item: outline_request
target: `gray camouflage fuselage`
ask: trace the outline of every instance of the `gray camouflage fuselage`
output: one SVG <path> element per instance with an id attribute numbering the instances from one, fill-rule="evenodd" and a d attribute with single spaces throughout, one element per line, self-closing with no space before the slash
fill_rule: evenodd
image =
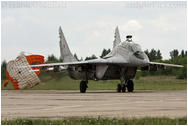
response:
<path id="1" fill-rule="evenodd" d="M 166 64 L 162 63 L 150 62 L 147 56 L 141 49 L 140 45 L 132 41 L 132 37 L 131 35 L 127 35 L 126 37 L 126 41 L 121 42 L 121 40 L 118 28 L 118 26 L 115 30 L 115 34 L 113 44 L 113 49 L 109 54 L 104 57 L 100 59 L 97 59 L 85 61 L 77 61 L 73 56 L 69 48 L 65 38 L 62 30 L 60 26 L 59 30 L 60 44 L 61 57 L 63 61 L 63 63 L 58 64 L 50 64 L 48 65 L 55 66 L 66 65 L 68 66 L 67 70 L 69 74 L 69 75 L 72 79 L 83 80 L 87 82 L 87 80 L 105 80 L 120 79 L 122 83 L 124 81 L 126 82 L 134 78 L 138 67 L 140 67 L 142 71 L 143 70 L 156 71 L 165 69 L 165 67 L 184 67 L 180 65 Z"/>
<path id="2" fill-rule="evenodd" d="M 132 42 L 127 41 L 123 41 L 125 42 L 122 42 L 113 49 L 108 55 L 101 59 L 96 59 L 103 61 L 103 60 L 107 60 L 112 63 L 120 62 L 124 62 L 123 63 L 119 63 L 111 65 L 112 64 L 93 64 L 85 66 L 86 65 L 70 66 L 68 67 L 68 71 L 69 75 L 72 79 L 85 80 L 85 79 L 92 80 L 108 80 L 119 79 L 121 78 L 121 74 L 123 74 L 125 81 L 127 80 L 127 81 L 134 78 L 137 70 L 137 67 L 142 67 L 148 65 L 149 60 L 147 56 L 141 49 L 139 45 L 131 41 Z"/>

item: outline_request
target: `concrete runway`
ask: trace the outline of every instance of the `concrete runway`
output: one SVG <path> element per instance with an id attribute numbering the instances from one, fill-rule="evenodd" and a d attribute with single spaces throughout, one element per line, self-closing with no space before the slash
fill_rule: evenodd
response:
<path id="1" fill-rule="evenodd" d="M 133 93 L 117 93 L 114 91 L 88 91 L 84 94 L 79 93 L 79 91 L 72 91 L 40 90 L 36 91 L 28 90 L 1 90 L 1 120 L 10 119 L 19 117 L 28 118 L 45 118 L 54 119 L 70 117 L 99 117 L 97 116 L 106 117 L 142 117 L 149 116 L 154 117 L 163 116 L 172 117 L 170 118 L 178 117 L 187 116 L 187 91 L 136 91 Z"/>

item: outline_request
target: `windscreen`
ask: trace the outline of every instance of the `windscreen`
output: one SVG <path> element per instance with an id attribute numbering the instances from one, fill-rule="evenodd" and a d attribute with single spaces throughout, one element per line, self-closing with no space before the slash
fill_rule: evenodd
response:
<path id="1" fill-rule="evenodd" d="M 135 52 L 142 52 L 142 50 L 140 46 L 141 45 L 135 44 L 134 43 L 131 47 L 131 51 L 134 53 Z"/>

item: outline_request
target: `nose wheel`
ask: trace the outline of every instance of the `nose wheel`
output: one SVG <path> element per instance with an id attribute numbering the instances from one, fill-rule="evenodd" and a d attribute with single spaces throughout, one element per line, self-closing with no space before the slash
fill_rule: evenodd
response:
<path id="1" fill-rule="evenodd" d="M 133 92 L 134 88 L 134 82 L 131 80 L 130 80 L 126 83 L 128 84 L 118 84 L 117 87 L 117 92 L 126 92 L 126 87 L 128 91 L 129 92 Z"/>
<path id="2" fill-rule="evenodd" d="M 121 92 L 122 89 L 121 84 L 118 84 L 117 87 L 117 92 Z"/>
<path id="3" fill-rule="evenodd" d="M 126 85 L 124 83 L 121 87 L 121 84 L 118 84 L 117 87 L 117 92 L 122 92 L 120 91 L 125 92 L 126 92 Z"/>

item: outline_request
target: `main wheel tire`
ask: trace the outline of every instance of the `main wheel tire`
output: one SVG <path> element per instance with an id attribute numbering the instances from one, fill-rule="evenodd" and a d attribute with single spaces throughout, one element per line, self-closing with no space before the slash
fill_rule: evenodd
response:
<path id="1" fill-rule="evenodd" d="M 121 92 L 122 86 L 121 88 L 121 84 L 118 84 L 117 87 L 117 92 Z"/>
<path id="2" fill-rule="evenodd" d="M 130 80 L 127 82 L 127 86 L 128 92 L 133 92 L 134 88 L 134 84 L 132 80 Z"/>
<path id="3" fill-rule="evenodd" d="M 122 87 L 122 92 L 126 92 L 126 85 L 124 83 Z"/>
<path id="4" fill-rule="evenodd" d="M 87 84 L 86 81 L 81 81 L 80 84 L 80 91 L 81 93 L 85 93 L 87 88 Z"/>

